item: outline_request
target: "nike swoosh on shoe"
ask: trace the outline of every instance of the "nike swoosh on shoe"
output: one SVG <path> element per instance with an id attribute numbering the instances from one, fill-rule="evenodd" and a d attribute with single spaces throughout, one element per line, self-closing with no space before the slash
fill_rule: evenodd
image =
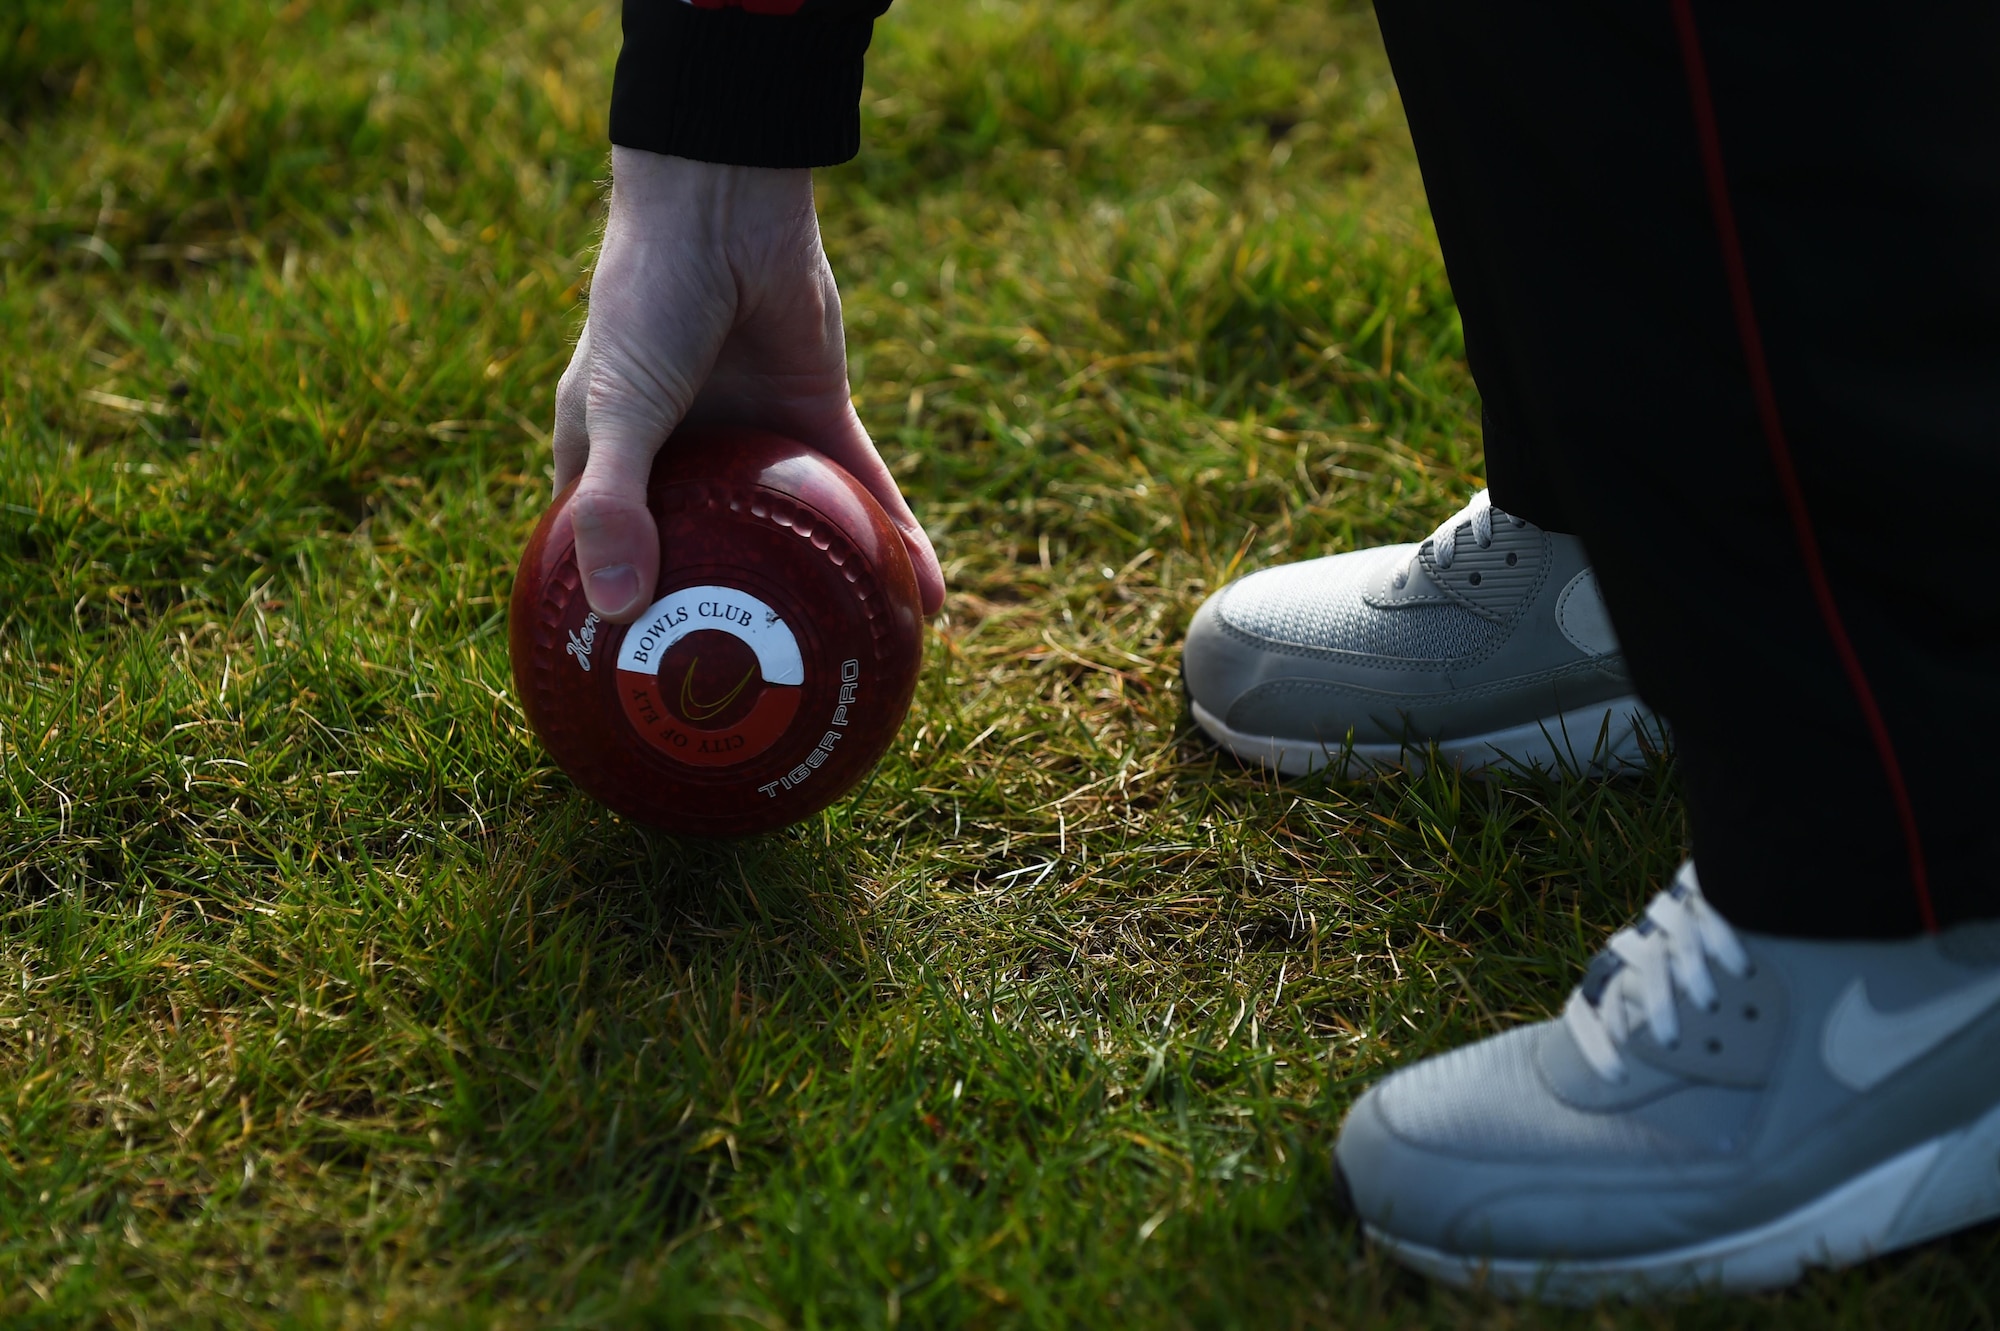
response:
<path id="1" fill-rule="evenodd" d="M 1878 1010 L 1868 997 L 1865 981 L 1857 978 L 1847 987 L 1826 1019 L 1821 1044 L 1823 1061 L 1836 1079 L 1856 1092 L 1865 1092 L 1927 1053 L 2000 1002 L 2000 974 L 1915 1007 L 1892 1012 Z"/>

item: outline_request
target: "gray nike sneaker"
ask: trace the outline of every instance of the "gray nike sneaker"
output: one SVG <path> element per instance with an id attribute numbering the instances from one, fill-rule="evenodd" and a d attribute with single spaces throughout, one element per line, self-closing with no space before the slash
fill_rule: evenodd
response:
<path id="1" fill-rule="evenodd" d="M 1424 542 L 1356 551 L 1259 571 L 1231 583 L 1205 601 L 1188 629 L 1183 670 L 1194 718 L 1207 734 L 1239 757 L 1297 776 L 1334 762 L 1344 775 L 1418 763 L 1433 742 L 1441 759 L 1470 771 L 1497 764 L 1606 770 L 1637 763 L 1660 729 L 1637 696 L 1580 539 L 1542 530 L 1494 508 L 1484 490 Z"/>
<path id="2" fill-rule="evenodd" d="M 1784 939 L 1734 931 L 1702 898 L 1691 862 L 1636 926 L 1619 932 L 1588 970 L 1561 1018 L 1517 1029 L 1406 1068 L 1373 1087 L 1353 1106 L 1336 1145 L 1337 1164 L 1368 1235 L 1398 1259 L 1437 1279 L 1568 1301 L 1697 1287 L 1742 1291 L 1788 1284 L 1809 1267 L 1850 1264 L 2000 1215 L 2000 921 L 1892 943 Z"/>

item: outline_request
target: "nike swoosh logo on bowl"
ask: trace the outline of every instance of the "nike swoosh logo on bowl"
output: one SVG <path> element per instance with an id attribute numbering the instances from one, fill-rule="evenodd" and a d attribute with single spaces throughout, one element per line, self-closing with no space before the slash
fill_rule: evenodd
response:
<path id="1" fill-rule="evenodd" d="M 1888 1013 L 1875 1008 L 1868 996 L 1865 981 L 1857 978 L 1848 986 L 1830 1012 L 1823 1031 L 1822 1056 L 1833 1077 L 1855 1091 L 1867 1091 L 1898 1070 L 1919 1059 L 2000 1002 L 2000 974 L 1915 1007 Z"/>

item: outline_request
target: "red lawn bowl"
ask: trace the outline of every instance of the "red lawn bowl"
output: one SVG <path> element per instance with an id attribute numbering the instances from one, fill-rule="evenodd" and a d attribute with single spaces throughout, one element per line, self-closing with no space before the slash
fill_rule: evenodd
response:
<path id="1" fill-rule="evenodd" d="M 836 464 L 801 444 L 758 429 L 706 428 L 677 431 L 662 450 L 651 475 L 648 500 L 661 532 L 662 562 L 654 601 L 629 627 L 606 623 L 590 611 L 581 588 L 566 490 L 543 516 L 523 555 L 511 600 L 511 650 L 515 682 L 531 725 L 551 756 L 583 790 L 626 818 L 681 835 L 736 836 L 774 830 L 816 814 L 852 789 L 887 751 L 908 711 L 922 659 L 922 615 L 914 573 L 901 537 L 872 495 Z"/>

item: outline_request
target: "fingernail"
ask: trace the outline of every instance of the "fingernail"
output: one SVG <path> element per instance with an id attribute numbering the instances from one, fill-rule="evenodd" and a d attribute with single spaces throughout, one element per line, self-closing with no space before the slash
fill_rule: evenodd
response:
<path id="1" fill-rule="evenodd" d="M 628 564 L 617 564 L 598 569 L 588 576 L 586 587 L 588 599 L 595 610 L 602 615 L 617 616 L 630 610 L 639 597 L 639 580 L 635 568 Z"/>

